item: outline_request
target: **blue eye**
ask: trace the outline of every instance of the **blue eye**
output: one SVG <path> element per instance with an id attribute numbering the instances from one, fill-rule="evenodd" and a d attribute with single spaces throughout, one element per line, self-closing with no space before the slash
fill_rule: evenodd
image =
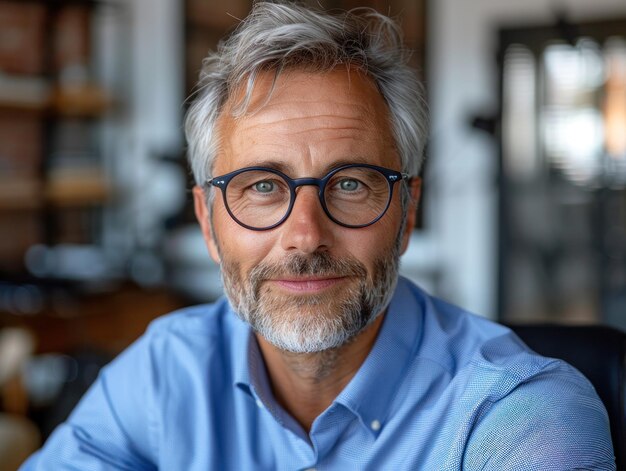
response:
<path id="1" fill-rule="evenodd" d="M 275 185 L 273 182 L 267 181 L 261 181 L 254 184 L 254 189 L 259 192 L 262 193 L 268 193 L 274 190 Z"/>
<path id="2" fill-rule="evenodd" d="M 351 179 L 345 179 L 341 181 L 340 180 L 339 185 L 340 189 L 344 191 L 353 191 L 357 190 L 359 186 L 359 182 L 357 180 Z"/>

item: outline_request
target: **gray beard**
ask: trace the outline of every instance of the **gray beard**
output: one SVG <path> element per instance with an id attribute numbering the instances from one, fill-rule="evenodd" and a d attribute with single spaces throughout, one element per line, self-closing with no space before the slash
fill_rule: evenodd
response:
<path id="1" fill-rule="evenodd" d="M 238 316 L 250 325 L 255 332 L 279 349 L 295 353 L 314 353 L 339 348 L 353 339 L 383 313 L 393 296 L 398 279 L 400 235 L 393 248 L 374 262 L 373 271 L 368 275 L 365 265 L 353 258 L 335 259 L 326 252 L 316 252 L 309 256 L 294 255 L 277 264 L 262 263 L 253 268 L 249 274 L 242 276 L 239 263 L 227 261 L 222 255 L 222 281 L 227 297 Z M 292 295 L 272 293 L 268 287 L 263 285 L 263 281 L 274 278 L 311 275 L 335 277 L 350 277 L 350 286 L 338 292 L 334 291 L 315 295 Z"/>

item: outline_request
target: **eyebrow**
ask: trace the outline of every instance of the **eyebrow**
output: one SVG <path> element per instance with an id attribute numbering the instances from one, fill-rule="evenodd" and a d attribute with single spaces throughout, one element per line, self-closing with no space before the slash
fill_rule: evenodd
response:
<path id="1" fill-rule="evenodd" d="M 269 169 L 276 170 L 291 176 L 295 173 L 293 165 L 289 162 L 278 160 L 262 160 L 250 162 L 246 167 L 264 167 Z M 364 157 L 353 157 L 351 158 L 344 158 L 336 160 L 325 167 L 322 171 L 324 175 L 341 166 L 352 164 L 371 164 Z"/>

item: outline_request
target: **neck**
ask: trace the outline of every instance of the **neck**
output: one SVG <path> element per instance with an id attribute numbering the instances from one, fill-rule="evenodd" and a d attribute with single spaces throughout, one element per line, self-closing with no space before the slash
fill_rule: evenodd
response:
<path id="1" fill-rule="evenodd" d="M 354 376 L 366 358 L 373 346 L 384 316 L 380 315 L 373 323 L 350 342 L 338 348 L 315 353 L 301 354 L 283 351 L 277 348 L 257 334 L 257 339 L 264 358 L 269 378 L 275 398 L 279 404 L 297 420 L 303 428 L 308 433 L 314 420 L 329 406 Z"/>

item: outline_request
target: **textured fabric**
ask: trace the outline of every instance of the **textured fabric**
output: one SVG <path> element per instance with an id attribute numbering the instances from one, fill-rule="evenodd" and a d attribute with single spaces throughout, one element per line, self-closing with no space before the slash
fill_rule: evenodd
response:
<path id="1" fill-rule="evenodd" d="M 573 368 L 561 361 L 536 356 L 508 329 L 429 296 L 405 280 L 401 279 L 374 347 L 359 371 L 327 410 L 316 419 L 308 436 L 273 398 L 258 344 L 247 326 L 235 317 L 226 301 L 190 308 L 156 320 L 140 339 L 102 371 L 98 379 L 64 425 L 59 426 L 43 448 L 24 465 L 22 470 L 292 470 L 500 470 L 615 470 L 607 414 L 589 382 Z"/>

